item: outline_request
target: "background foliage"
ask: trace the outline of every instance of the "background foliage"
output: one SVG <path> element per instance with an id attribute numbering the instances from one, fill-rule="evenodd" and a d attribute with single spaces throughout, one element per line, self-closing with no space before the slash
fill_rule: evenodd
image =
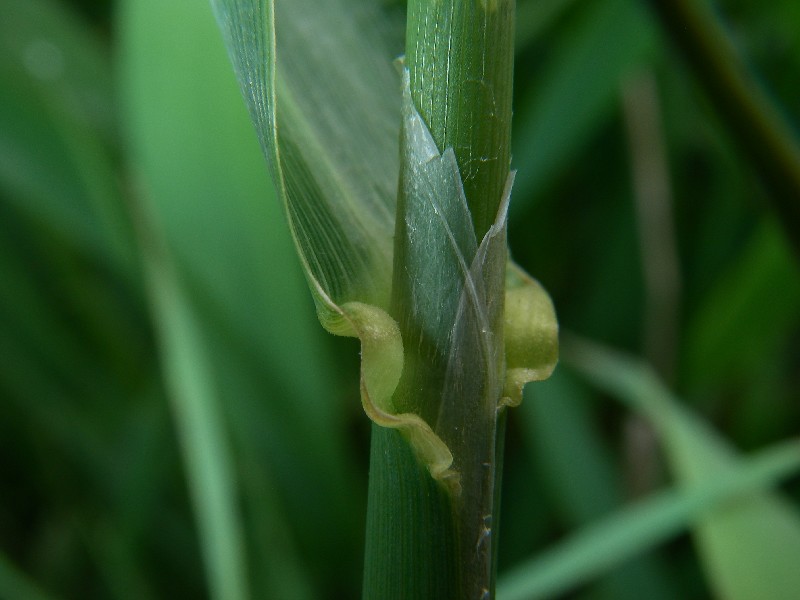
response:
<path id="1" fill-rule="evenodd" d="M 360 591 L 369 427 L 358 402 L 357 342 L 327 336 L 320 327 L 209 6 L 203 0 L 92 2 L 88 0 L 5 0 L 0 16 L 0 597 L 123 598 L 219 597 L 354 598 Z M 800 425 L 800 271 L 760 183 L 702 89 L 645 4 L 632 0 L 519 0 L 513 166 L 518 170 L 509 231 L 512 254 L 551 291 L 563 330 L 628 352 L 653 366 L 659 379 L 633 388 L 598 381 L 606 372 L 627 373 L 626 361 L 591 374 L 599 359 L 568 355 L 551 380 L 527 390 L 525 403 L 510 414 L 500 537 L 500 572 L 512 580 L 515 566 L 609 514 L 631 514 L 630 507 L 683 477 L 669 443 L 662 444 L 646 415 L 616 402 L 629 388 L 642 397 L 663 395 L 662 381 L 688 410 L 722 434 L 729 445 L 747 453 L 795 436 Z M 791 136 L 800 121 L 800 9 L 794 1 L 727 0 L 717 3 L 733 43 L 786 118 Z M 724 588 L 725 568 L 708 561 L 707 543 L 676 530 L 665 542 L 591 581 L 573 587 L 578 598 L 698 598 Z M 800 492 L 796 476 L 781 488 L 794 525 Z M 726 546 L 748 549 L 749 538 L 733 538 Z"/>

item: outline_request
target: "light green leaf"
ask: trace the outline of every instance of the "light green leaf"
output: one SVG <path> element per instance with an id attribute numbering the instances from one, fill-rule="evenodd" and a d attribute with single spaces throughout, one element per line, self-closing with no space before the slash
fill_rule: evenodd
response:
<path id="1" fill-rule="evenodd" d="M 771 485 L 800 469 L 800 442 L 792 441 L 761 452 L 753 457 L 742 459 L 728 469 L 700 482 L 659 493 L 581 530 L 554 548 L 515 568 L 503 576 L 498 587 L 498 599 L 503 600 L 531 600 L 556 596 L 584 583 L 641 552 L 676 535 L 692 524 L 708 522 L 736 510 L 761 488 Z M 777 583 L 762 582 L 721 591 L 720 598 L 791 598 L 798 588 L 784 588 L 790 595 L 774 595 Z M 744 567 L 743 579 L 756 576 L 754 569 Z M 728 542 L 734 547 L 743 545 L 741 539 Z M 782 565 L 787 566 L 788 558 Z"/>
<path id="2" fill-rule="evenodd" d="M 796 508 L 774 493 L 755 492 L 741 498 L 734 504 L 710 514 L 696 526 L 694 532 L 711 583 L 721 598 L 746 600 L 757 598 L 793 598 L 800 587 L 800 516 Z M 676 479 L 684 486 L 698 485 L 707 479 L 734 472 L 741 460 L 733 448 L 685 408 L 666 390 L 652 371 L 643 365 L 587 342 L 571 341 L 567 355 L 569 361 L 599 385 L 624 401 L 651 421 L 659 434 Z"/>
<path id="3" fill-rule="evenodd" d="M 151 303 L 165 377 L 184 458 L 191 497 L 197 516 L 202 547 L 208 571 L 210 594 L 215 600 L 245 600 L 248 596 L 248 588 L 243 530 L 236 501 L 237 488 L 228 436 L 223 418 L 207 345 L 201 327 L 180 281 L 163 239 L 147 214 L 142 213 L 142 248 Z"/>
<path id="4" fill-rule="evenodd" d="M 290 227 L 312 288 L 321 321 L 326 326 L 345 302 L 356 301 L 386 308 L 389 296 L 397 178 L 400 113 L 399 77 L 392 61 L 402 52 L 402 30 L 386 9 L 366 0 L 294 1 L 215 0 L 213 4 L 263 149 L 271 163 L 274 180 L 287 211 Z"/>

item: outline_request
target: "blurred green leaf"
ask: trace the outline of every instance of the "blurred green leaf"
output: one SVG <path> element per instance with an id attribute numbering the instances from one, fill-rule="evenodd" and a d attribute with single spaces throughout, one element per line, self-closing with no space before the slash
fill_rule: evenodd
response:
<path id="1" fill-rule="evenodd" d="M 253 573 L 274 595 L 276 583 L 263 578 L 265 570 L 290 581 L 299 565 L 288 566 L 280 554 L 268 551 L 260 537 L 278 534 L 290 556 L 293 536 L 316 567 L 321 585 L 340 585 L 348 573 L 356 572 L 360 526 L 351 491 L 358 488 L 346 451 L 337 373 L 332 370 L 321 331 L 301 313 L 314 314 L 268 174 L 209 6 L 184 0 L 167 4 L 140 0 L 123 3 L 119 21 L 122 34 L 121 70 L 132 163 L 139 174 L 143 192 L 151 197 L 156 224 L 163 229 L 210 349 L 210 363 L 234 437 L 244 489 L 254 492 L 277 486 L 274 502 L 260 503 L 245 495 L 253 521 L 265 528 L 249 535 L 254 550 L 261 547 Z M 327 525 L 339 522 L 348 535 Z M 175 30 L 181 30 L 180 43 L 175 43 Z"/>
<path id="2" fill-rule="evenodd" d="M 498 597 L 502 600 L 529 600 L 552 597 L 582 583 L 654 544 L 665 541 L 693 523 L 705 523 L 736 510 L 748 495 L 797 471 L 800 466 L 800 442 L 794 441 L 764 451 L 753 457 L 744 459 L 724 472 L 684 487 L 659 493 L 580 531 L 561 544 L 504 575 L 498 587 Z M 756 598 L 769 597 L 790 598 L 796 587 L 778 588 L 778 581 L 756 579 L 757 583 L 740 588 L 729 587 L 722 591 L 724 598 Z M 784 582 L 796 576 L 787 559 L 778 570 Z M 744 569 L 741 578 L 754 578 L 754 569 L 739 565 Z M 728 552 L 745 546 L 739 541 L 730 545 Z M 791 564 L 795 564 L 796 555 L 792 555 Z"/>
<path id="3" fill-rule="evenodd" d="M 13 565 L 0 553 L 0 597 L 9 599 L 42 600 L 55 600 L 55 598 L 41 590 L 38 585 L 31 581 Z"/>
<path id="4" fill-rule="evenodd" d="M 758 226 L 742 249 L 738 260 L 727 271 L 721 274 L 690 321 L 686 334 L 684 362 L 687 380 L 691 387 L 708 386 L 724 386 L 753 376 L 752 365 L 759 365 L 759 358 L 766 355 L 777 345 L 781 345 L 800 323 L 800 273 L 792 253 L 776 224 L 770 220 Z"/>
<path id="5" fill-rule="evenodd" d="M 15 407 L 32 430 L 43 432 L 43 437 L 66 455 L 68 464 L 106 493 L 115 486 L 109 453 L 115 434 L 127 426 L 120 407 L 141 389 L 136 377 L 146 361 L 147 330 L 138 311 L 133 242 L 109 146 L 114 141 L 110 68 L 105 51 L 88 25 L 59 3 L 40 0 L 24 2 L 10 1 L 4 4 L 0 30 L 0 202 L 0 279 L 5 283 L 0 291 L 0 342 L 3 358 L 0 372 L 5 404 Z"/>
<path id="6" fill-rule="evenodd" d="M 796 567 L 800 557 L 800 512 L 783 498 L 773 493 L 760 491 L 739 498 L 737 502 L 708 515 L 697 524 L 694 531 L 710 582 L 720 597 L 745 600 L 755 598 L 792 598 L 800 587 L 800 572 Z M 571 363 L 599 386 L 621 399 L 650 420 L 658 432 L 675 476 L 682 486 L 696 486 L 712 478 L 735 472 L 741 459 L 726 442 L 680 404 L 663 386 L 650 369 L 640 363 L 584 341 L 572 340 L 566 355 Z"/>
<path id="7" fill-rule="evenodd" d="M 800 147 L 796 136 L 776 105 L 774 96 L 767 94 L 741 57 L 738 49 L 716 9 L 707 2 L 670 0 L 653 2 L 652 7 L 664 31 L 676 49 L 680 51 L 733 142 L 747 161 L 747 165 L 761 180 L 773 209 L 795 251 L 800 253 Z"/>
<path id="8" fill-rule="evenodd" d="M 625 498 L 623 475 L 608 441 L 604 439 L 599 422 L 601 415 L 587 390 L 566 367 L 560 366 L 548 380 L 538 385 L 527 388 L 524 401 L 519 409 L 529 450 L 544 486 L 541 493 L 549 496 L 557 514 L 564 526 L 575 531 L 582 527 L 591 527 L 623 505 Z M 597 589 L 601 596 L 617 600 L 646 597 L 650 599 L 675 597 L 662 564 L 645 555 L 611 570 L 605 578 L 598 581 Z"/>
<path id="9" fill-rule="evenodd" d="M 572 6 L 577 0 L 528 0 L 517 3 L 515 39 L 516 48 L 518 52 L 522 50 L 538 38 Z"/>
<path id="10" fill-rule="evenodd" d="M 516 202 L 512 204 L 512 215 L 546 190 L 556 177 L 562 175 L 569 161 L 597 130 L 615 107 L 621 81 L 638 66 L 651 59 L 655 49 L 655 33 L 649 16 L 636 0 L 599 0 L 584 3 L 579 19 L 561 34 L 540 75 L 527 76 L 522 70 L 517 72 L 517 81 L 525 82 L 521 98 L 516 107 L 513 156 L 515 167 L 519 169 L 514 192 Z"/>
<path id="11" fill-rule="evenodd" d="M 66 3 L 49 0 L 7 0 L 4 4 L 4 17 L 0 25 L 1 37 L 4 53 L 1 72 L 5 74 L 16 72 L 28 80 L 32 96 L 37 97 L 62 118 L 79 124 L 86 129 L 97 132 L 104 141 L 114 140 L 115 116 L 111 67 L 106 47 L 98 34 L 73 7 Z"/>
<path id="12" fill-rule="evenodd" d="M 241 518 L 236 503 L 238 492 L 229 439 L 213 377 L 211 358 L 202 331 L 167 253 L 167 249 L 156 228 L 143 212 L 142 217 L 142 248 L 165 377 L 186 466 L 188 482 L 197 518 L 206 565 L 211 597 L 217 600 L 243 600 L 249 597 L 246 570 L 246 559 Z"/>
<path id="13" fill-rule="evenodd" d="M 114 105 L 111 90 L 112 76 L 105 51 L 89 28 L 61 5 L 49 0 L 9 0 L 4 5 L 0 28 L 0 101 L 0 185 L 9 192 L 5 199 L 15 203 L 18 208 L 74 242 L 84 251 L 128 276 L 133 262 L 133 241 L 123 206 L 119 201 L 119 191 L 109 150 L 112 134 Z"/>
<path id="14" fill-rule="evenodd" d="M 203 301 L 203 310 L 218 332 L 248 357 L 254 368 L 268 371 L 268 378 L 295 399 L 267 402 L 273 417 L 261 427 L 273 427 L 271 420 L 281 420 L 280 430 L 270 431 L 277 436 L 290 427 L 301 453 L 307 451 L 314 462 L 329 461 L 328 467 L 339 474 L 343 468 L 341 450 L 329 447 L 330 438 L 318 434 L 337 420 L 338 404 L 330 399 L 328 386 L 337 379 L 325 360 L 323 335 L 306 319 L 285 317 L 311 307 L 278 203 L 265 171 L 262 159 L 209 9 L 185 0 L 167 5 L 137 0 L 123 4 L 121 15 L 124 100 L 134 165 L 145 177 L 146 192 L 154 198 L 156 214 L 193 289 Z M 174 44 L 174 28 L 181 27 L 182 43 Z"/>

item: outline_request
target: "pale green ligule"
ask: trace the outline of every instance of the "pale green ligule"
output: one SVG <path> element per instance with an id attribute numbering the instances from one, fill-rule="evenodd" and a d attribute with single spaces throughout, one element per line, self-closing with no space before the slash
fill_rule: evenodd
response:
<path id="1" fill-rule="evenodd" d="M 402 373 L 404 360 L 403 345 L 399 329 L 395 320 L 380 308 L 356 302 L 350 302 L 341 307 L 341 318 L 329 331 L 341 335 L 360 338 L 362 351 L 361 386 L 362 407 L 370 419 L 379 425 L 400 430 L 409 442 L 421 462 L 426 465 L 433 478 L 444 483 L 451 489 L 457 492 L 459 488 L 459 476 L 451 469 L 453 458 L 448 448 L 425 421 L 414 413 L 398 413 L 392 402 L 392 398 Z"/>
<path id="2" fill-rule="evenodd" d="M 553 371 L 558 361 L 558 325 L 554 308 L 551 300 L 545 289 L 513 262 L 509 262 L 506 273 L 505 318 L 505 338 L 506 378 L 501 405 L 516 406 L 521 403 L 523 387 L 526 383 L 547 379 Z"/>
<path id="3" fill-rule="evenodd" d="M 212 0 L 240 85 L 278 189 L 322 325 L 331 333 L 359 338 L 362 346 L 361 393 L 364 410 L 376 424 L 400 430 L 431 475 L 457 497 L 462 490 L 464 465 L 492 462 L 497 406 L 518 403 L 523 382 L 546 377 L 555 365 L 557 331 L 554 312 L 545 291 L 516 267 L 507 267 L 506 218 L 513 174 L 509 176 L 496 220 L 482 240 L 477 240 L 453 149 L 439 151 L 410 97 L 408 71 L 404 71 L 403 94 L 398 93 L 397 70 L 393 62 L 402 49 L 402 24 L 392 12 L 369 0 Z M 401 171 L 402 222 L 396 224 L 397 184 Z M 405 245 L 399 253 L 393 243 L 404 226 Z M 459 433 L 467 428 L 485 432 L 469 439 Z M 424 383 L 424 398 L 406 383 Z M 416 351 L 426 344 L 434 349 L 427 353 Z M 505 361 L 510 369 L 504 385 Z M 504 300 L 510 309 L 504 320 Z"/>

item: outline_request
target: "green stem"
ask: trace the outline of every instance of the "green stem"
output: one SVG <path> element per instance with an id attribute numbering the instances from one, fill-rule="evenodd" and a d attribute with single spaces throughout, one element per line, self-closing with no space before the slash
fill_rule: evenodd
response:
<path id="1" fill-rule="evenodd" d="M 373 425 L 372 432 L 363 597 L 367 600 L 385 600 L 426 599 L 458 600 L 462 597 L 456 547 L 456 538 L 450 500 L 444 488 L 435 482 L 424 467 L 420 465 L 406 441 L 397 431 Z"/>
<path id="2" fill-rule="evenodd" d="M 411 97 L 441 153 L 451 147 L 454 151 L 478 244 L 495 221 L 509 175 L 514 53 L 515 0 L 409 0 L 406 40 L 406 65 L 409 70 Z M 477 598 L 494 595 L 494 564 L 496 553 L 497 509 L 503 445 L 494 407 L 498 399 L 488 383 L 494 375 L 485 371 L 483 397 L 477 398 L 464 394 L 459 400 L 458 418 L 453 421 L 444 416 L 446 409 L 439 408 L 436 430 L 450 446 L 462 478 L 463 494 L 454 500 L 461 567 L 467 571 L 462 578 L 464 597 Z M 488 366 L 475 359 L 474 369 L 497 370 L 496 377 L 502 382 L 504 365 Z M 504 289 L 487 289 L 487 294 L 499 294 L 497 301 L 501 306 Z M 494 327 L 495 342 L 502 339 L 501 327 Z M 396 240 L 396 251 L 403 252 L 402 240 Z M 416 323 L 406 327 L 414 333 Z"/>
<path id="3" fill-rule="evenodd" d="M 684 55 L 744 154 L 758 173 L 769 193 L 771 200 L 796 251 L 800 254 L 800 149 L 791 135 L 790 129 L 739 58 L 733 45 L 726 35 L 723 27 L 704 0 L 651 0 L 666 30 Z"/>
<path id="4" fill-rule="evenodd" d="M 477 238 L 480 240 L 494 221 L 509 171 L 515 10 L 515 0 L 409 0 L 406 45 L 406 65 L 410 71 L 412 99 L 429 128 L 440 151 L 452 147 L 456 155 Z"/>
<path id="5" fill-rule="evenodd" d="M 391 403 L 398 412 L 412 412 L 422 417 L 453 454 L 452 468 L 460 484 L 436 482 L 416 458 L 402 434 L 373 428 L 364 593 L 367 598 L 482 599 L 494 597 L 496 509 L 502 448 L 498 430 L 498 405 L 504 382 L 503 335 L 504 282 L 507 256 L 504 215 L 498 216 L 509 179 L 514 0 L 409 0 L 406 48 L 407 84 L 405 88 L 400 180 L 395 238 L 391 313 L 399 325 L 404 347 L 404 371 Z"/>

